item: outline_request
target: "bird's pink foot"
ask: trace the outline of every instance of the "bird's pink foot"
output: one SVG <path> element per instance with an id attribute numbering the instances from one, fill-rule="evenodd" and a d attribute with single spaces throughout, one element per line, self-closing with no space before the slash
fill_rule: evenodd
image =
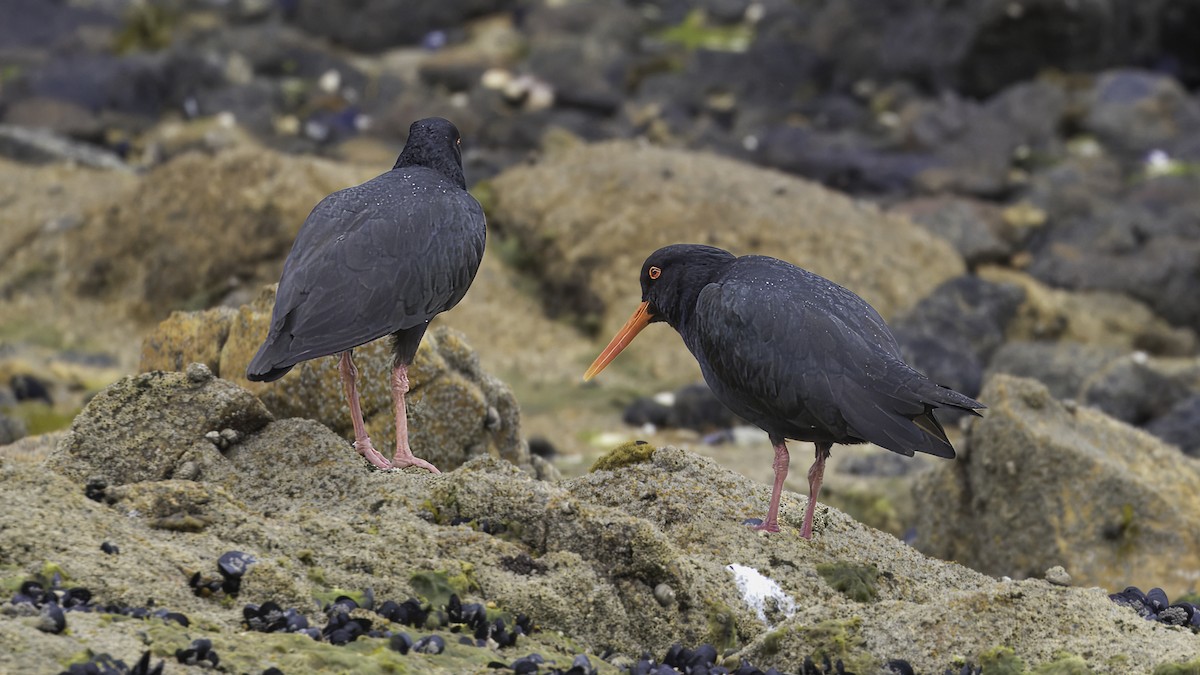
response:
<path id="1" fill-rule="evenodd" d="M 390 470 L 394 466 L 384 456 L 375 449 L 368 438 L 365 442 L 355 441 L 353 444 L 354 449 L 372 465 L 382 470 Z"/>
<path id="2" fill-rule="evenodd" d="M 779 528 L 777 522 L 771 521 L 763 522 L 756 524 L 749 524 L 753 530 L 771 532 L 779 532 Z"/>
<path id="3" fill-rule="evenodd" d="M 413 466 L 426 469 L 432 473 L 437 474 L 442 473 L 434 465 L 427 461 L 414 456 L 411 451 L 405 452 L 399 451 L 393 458 L 390 464 L 391 468 L 403 468 Z"/>

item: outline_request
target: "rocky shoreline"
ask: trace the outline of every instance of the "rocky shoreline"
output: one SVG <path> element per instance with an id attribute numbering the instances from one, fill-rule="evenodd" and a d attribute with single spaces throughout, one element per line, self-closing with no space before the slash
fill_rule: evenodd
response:
<path id="1" fill-rule="evenodd" d="M 1188 29 L 1200 15 L 1182 0 L 891 2 L 872 0 L 363 0 L 347 12 L 321 0 L 3 1 L 0 45 L 0 477 L 6 503 L 0 518 L 0 671 L 55 673 L 91 662 L 95 672 L 203 672 L 669 672 L 778 672 L 1192 673 L 1200 669 L 1196 614 L 1200 529 L 1200 67 Z M 707 409 L 695 362 L 670 333 L 641 339 L 595 384 L 579 376 L 637 299 L 636 268 L 650 250 L 682 240 L 783 257 L 858 291 L 889 320 L 910 363 L 990 407 L 981 421 L 946 420 L 960 454 L 954 461 L 898 458 L 872 447 L 835 448 L 813 543 L 794 537 L 804 486 L 800 471 L 786 484 L 784 533 L 759 537 L 739 524 L 765 505 L 771 448 L 763 436 Z M 489 221 L 488 253 L 470 294 L 431 330 L 414 366 L 413 442 L 447 474 L 371 472 L 349 449 L 333 364 L 316 360 L 271 386 L 243 379 L 294 232 L 320 197 L 389 168 L 413 118 L 449 117 L 463 132 L 466 176 Z M 363 348 L 360 365 L 378 386 L 363 392 L 371 435 L 390 439 L 384 349 Z M 745 568 L 777 584 L 783 595 L 761 607 L 747 601 Z M 218 561 L 232 551 L 254 558 L 231 594 Z M 394 610 L 409 599 L 428 619 L 415 627 Z"/>

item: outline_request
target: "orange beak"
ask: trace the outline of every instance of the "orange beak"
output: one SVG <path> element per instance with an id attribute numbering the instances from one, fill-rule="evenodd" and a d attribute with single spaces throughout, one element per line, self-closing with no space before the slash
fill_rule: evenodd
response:
<path id="1" fill-rule="evenodd" d="M 653 317 L 648 308 L 649 302 L 642 302 L 635 312 L 591 365 L 584 375 L 584 381 L 589 380 L 601 371 L 627 346 L 631 343 L 638 333 L 650 323 Z"/>

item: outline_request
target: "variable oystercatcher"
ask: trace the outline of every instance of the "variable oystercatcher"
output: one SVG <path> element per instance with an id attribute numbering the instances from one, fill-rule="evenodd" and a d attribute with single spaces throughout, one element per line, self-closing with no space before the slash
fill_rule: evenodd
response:
<path id="1" fill-rule="evenodd" d="M 419 466 L 438 473 L 432 464 L 413 455 L 408 443 L 405 395 L 409 390 L 408 369 L 431 319 L 456 305 L 465 295 L 480 265 L 485 245 L 485 216 L 479 204 L 466 190 L 458 129 L 442 118 L 428 118 L 412 123 L 406 145 L 392 169 L 368 182 L 333 193 L 321 201 L 306 219 L 285 262 L 266 340 L 248 367 L 247 378 L 253 381 L 276 381 L 301 361 L 340 353 L 339 369 L 352 418 L 356 450 L 380 469 Z M 396 451 L 390 462 L 373 447 L 364 425 L 356 383 L 358 373 L 350 355 L 353 348 L 390 334 L 395 357 L 392 381 L 396 427 Z"/>
<path id="2" fill-rule="evenodd" d="M 715 396 L 735 413 L 766 431 L 775 450 L 773 491 L 766 520 L 756 528 L 778 532 L 778 507 L 790 460 L 785 439 L 815 442 L 817 458 L 809 472 L 810 494 L 800 534 L 809 539 L 826 459 L 832 445 L 870 442 L 909 457 L 918 451 L 950 459 L 956 455 L 933 411 L 942 406 L 974 413 L 985 405 L 931 381 L 903 361 L 898 344 L 880 315 L 856 294 L 824 278 L 786 262 L 766 256 L 737 256 L 712 246 L 679 244 L 658 249 L 645 262 L 641 272 L 642 304 L 585 373 L 585 380 L 595 376 L 650 323 L 664 321 L 677 330 L 699 363 L 705 379 Z"/>

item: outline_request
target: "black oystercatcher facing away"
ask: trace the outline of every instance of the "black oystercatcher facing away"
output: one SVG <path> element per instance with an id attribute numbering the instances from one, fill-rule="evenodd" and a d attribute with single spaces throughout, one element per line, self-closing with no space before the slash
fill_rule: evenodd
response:
<path id="1" fill-rule="evenodd" d="M 383 469 L 419 466 L 438 473 L 433 465 L 412 455 L 408 442 L 405 396 L 409 388 L 408 369 L 431 319 L 459 303 L 476 275 L 485 247 L 485 216 L 478 202 L 466 192 L 458 129 L 446 119 L 428 118 L 412 123 L 407 143 L 393 169 L 367 182 L 329 195 L 314 208 L 302 227 L 284 265 L 267 338 L 247 369 L 247 378 L 254 381 L 276 381 L 301 361 L 340 353 L 339 367 L 355 433 L 354 448 L 375 466 Z M 392 337 L 395 357 L 392 384 L 396 424 L 396 451 L 390 462 L 374 448 L 365 428 L 356 385 L 357 371 L 351 357 L 351 349 L 387 335 Z"/>
<path id="2" fill-rule="evenodd" d="M 597 374 L 650 323 L 664 321 L 677 330 L 699 363 L 705 379 L 717 398 L 738 415 L 767 431 L 775 450 L 773 491 L 766 520 L 756 528 L 778 532 L 778 507 L 790 460 L 785 438 L 816 443 L 816 460 L 809 472 L 810 494 L 800 535 L 811 539 L 813 515 L 831 445 L 871 442 L 906 456 L 921 452 L 952 459 L 955 453 L 933 411 L 940 406 L 974 412 L 985 407 L 967 396 L 936 384 L 903 362 L 897 342 L 879 314 L 857 295 L 833 282 L 781 260 L 763 256 L 736 257 L 724 250 L 708 246 L 677 244 L 658 249 L 645 261 L 641 273 L 643 303 L 586 372 L 585 380 Z"/>

